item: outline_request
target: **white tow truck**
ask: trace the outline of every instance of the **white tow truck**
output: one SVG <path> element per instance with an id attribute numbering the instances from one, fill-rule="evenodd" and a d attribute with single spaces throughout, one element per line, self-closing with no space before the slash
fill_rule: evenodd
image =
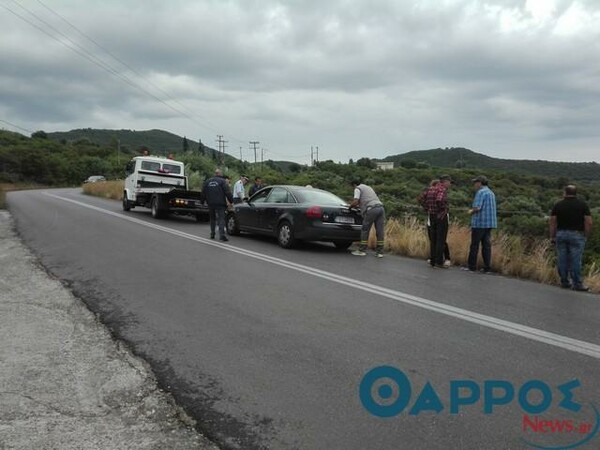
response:
<path id="1" fill-rule="evenodd" d="M 208 211 L 203 194 L 199 191 L 188 190 L 188 180 L 184 172 L 184 163 L 167 158 L 152 156 L 139 156 L 132 159 L 126 166 L 126 176 L 123 195 L 123 210 L 127 211 L 138 206 L 146 207 L 151 209 L 151 213 L 154 218 L 165 218 L 170 214 L 194 216 L 198 221 L 205 221 L 208 217 Z"/>

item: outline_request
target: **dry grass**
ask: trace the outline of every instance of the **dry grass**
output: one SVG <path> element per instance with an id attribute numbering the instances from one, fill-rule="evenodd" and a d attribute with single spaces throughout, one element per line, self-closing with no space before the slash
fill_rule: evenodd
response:
<path id="1" fill-rule="evenodd" d="M 559 281 L 555 265 L 553 248 L 548 240 L 527 240 L 519 236 L 508 235 L 500 232 L 494 232 L 492 239 L 492 270 L 505 275 L 521 278 L 528 279 L 547 284 L 558 284 Z M 393 219 L 388 220 L 386 226 L 386 250 L 392 253 L 422 259 L 427 259 L 429 254 L 429 244 L 425 224 L 420 220 L 414 217 L 407 217 L 401 220 Z M 447 241 L 450 249 L 453 264 L 465 266 L 467 262 L 471 236 L 470 228 L 456 223 L 450 223 Z M 585 284 L 594 292 L 600 293 L 600 267 L 593 265 L 586 270 Z M 369 247 L 375 248 L 376 239 L 372 229 L 369 241 Z M 478 261 L 481 267 L 481 254 Z"/>
<path id="2" fill-rule="evenodd" d="M 92 183 L 88 183 L 84 184 L 82 188 L 84 193 L 90 195 L 111 199 L 122 200 L 122 198 L 124 187 L 124 181 L 120 180 L 116 180 L 112 181 L 100 182 Z"/>

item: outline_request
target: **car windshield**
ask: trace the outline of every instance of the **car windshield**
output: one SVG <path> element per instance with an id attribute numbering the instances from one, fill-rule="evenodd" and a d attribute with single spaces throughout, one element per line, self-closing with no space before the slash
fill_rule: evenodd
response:
<path id="1" fill-rule="evenodd" d="M 307 188 L 305 189 L 295 190 L 294 193 L 299 199 L 303 203 L 311 203 L 319 205 L 345 205 L 348 203 L 343 200 L 337 196 L 329 192 L 317 189 Z"/>

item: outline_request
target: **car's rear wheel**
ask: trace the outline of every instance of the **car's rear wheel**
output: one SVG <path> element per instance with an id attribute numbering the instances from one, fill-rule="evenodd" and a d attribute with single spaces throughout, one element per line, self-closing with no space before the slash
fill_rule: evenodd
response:
<path id="1" fill-rule="evenodd" d="M 296 243 L 296 239 L 295 239 L 292 225 L 287 221 L 282 221 L 279 225 L 277 235 L 277 239 L 280 246 L 284 248 L 290 248 L 294 247 Z"/>
<path id="2" fill-rule="evenodd" d="M 239 224 L 236 215 L 232 213 L 227 215 L 226 222 L 226 229 L 228 234 L 231 235 L 239 235 L 240 233 Z"/>
<path id="3" fill-rule="evenodd" d="M 337 249 L 344 250 L 348 249 L 351 245 L 352 245 L 353 241 L 334 241 L 334 244 Z"/>

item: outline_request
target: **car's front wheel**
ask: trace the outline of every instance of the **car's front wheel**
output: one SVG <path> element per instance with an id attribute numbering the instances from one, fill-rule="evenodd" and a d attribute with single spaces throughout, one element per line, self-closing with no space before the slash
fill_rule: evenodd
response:
<path id="1" fill-rule="evenodd" d="M 282 221 L 279 225 L 277 235 L 277 239 L 280 246 L 284 248 L 290 248 L 294 247 L 296 243 L 296 238 L 295 240 L 293 228 L 290 222 L 286 221 Z"/>
<path id="2" fill-rule="evenodd" d="M 236 215 L 232 213 L 227 215 L 226 221 L 226 225 L 227 233 L 230 235 L 239 235 L 240 233 L 239 225 Z"/>

